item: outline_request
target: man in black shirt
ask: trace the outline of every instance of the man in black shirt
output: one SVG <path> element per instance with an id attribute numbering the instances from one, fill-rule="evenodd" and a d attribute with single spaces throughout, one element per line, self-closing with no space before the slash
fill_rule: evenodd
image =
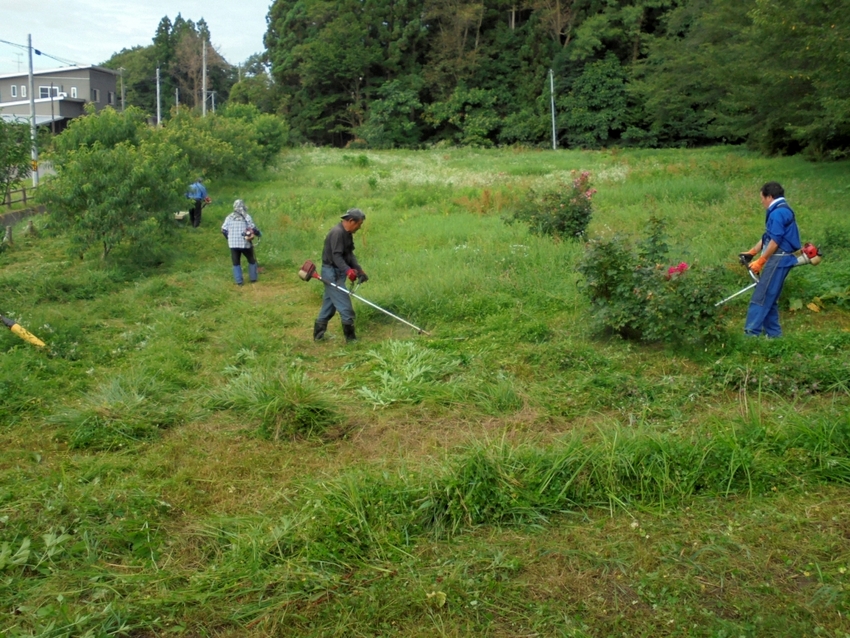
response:
<path id="1" fill-rule="evenodd" d="M 354 254 L 353 234 L 359 230 L 365 219 L 363 211 L 357 208 L 351 208 L 341 217 L 342 221 L 331 229 L 325 239 L 322 260 L 321 277 L 324 282 L 332 282 L 341 288 L 345 288 L 346 279 L 363 283 L 368 280 Z M 314 325 L 314 340 L 321 340 L 325 334 L 330 320 L 339 310 L 344 334 L 347 342 L 356 340 L 354 321 L 355 315 L 350 295 L 345 292 L 326 283 L 324 291 L 323 303 Z"/>

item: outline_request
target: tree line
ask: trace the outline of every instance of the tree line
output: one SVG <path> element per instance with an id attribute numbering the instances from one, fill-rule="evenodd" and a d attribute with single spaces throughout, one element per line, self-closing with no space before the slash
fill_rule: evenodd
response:
<path id="1" fill-rule="evenodd" d="M 283 116 L 291 126 L 293 142 L 387 148 L 446 144 L 495 145 L 551 145 L 550 69 L 554 86 L 556 138 L 560 147 L 597 148 L 612 146 L 683 147 L 722 143 L 746 143 L 768 154 L 805 152 L 819 158 L 844 158 L 850 145 L 850 76 L 845 71 L 850 53 L 850 14 L 839 0 L 472 0 L 275 0 L 270 8 L 264 50 L 235 67 L 210 48 L 208 52 L 209 86 L 219 100 L 253 104 L 262 112 Z M 155 108 L 155 68 L 161 68 L 165 112 L 179 98 L 191 108 L 200 105 L 201 40 L 211 41 L 205 21 L 195 23 L 179 16 L 172 22 L 164 16 L 150 46 L 121 51 L 104 65 L 124 69 L 128 102 L 152 113 Z"/>
<path id="2" fill-rule="evenodd" d="M 816 156 L 842 157 L 850 142 L 850 78 L 845 71 L 850 48 L 850 12 L 837 0 L 491 0 L 276 0 L 270 9 L 266 52 L 283 110 L 297 136 L 318 144 L 341 144 L 357 138 L 372 147 L 409 146 L 445 141 L 455 144 L 548 144 L 551 138 L 549 70 L 554 74 L 557 139 L 561 146 L 592 148 L 614 145 L 675 146 L 746 142 L 768 153 L 808 152 Z"/>
<path id="3" fill-rule="evenodd" d="M 208 107 L 212 110 L 214 96 L 217 104 L 222 105 L 228 100 L 232 86 L 239 81 L 238 68 L 231 65 L 222 57 L 211 43 L 211 34 L 208 26 L 202 18 L 197 23 L 178 14 L 173 22 L 166 16 L 160 20 L 151 44 L 122 50 L 103 63 L 104 67 L 121 71 L 125 103 L 139 108 L 149 114 L 155 113 L 157 109 L 156 75 L 159 68 L 161 102 L 160 108 L 165 118 L 170 117 L 172 107 L 181 105 L 200 110 L 203 98 L 203 49 L 206 42 L 207 91 Z"/>

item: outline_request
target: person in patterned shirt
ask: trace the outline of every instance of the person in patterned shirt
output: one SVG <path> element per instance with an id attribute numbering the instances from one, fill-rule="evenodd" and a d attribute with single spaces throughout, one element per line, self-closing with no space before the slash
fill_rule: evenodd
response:
<path id="1" fill-rule="evenodd" d="M 242 286 L 244 282 L 241 261 L 242 254 L 247 258 L 249 273 L 249 281 L 254 284 L 258 278 L 258 268 L 254 253 L 253 239 L 262 236 L 248 212 L 243 200 L 236 199 L 233 206 L 233 212 L 226 217 L 220 230 L 227 240 L 230 249 L 233 267 L 233 275 L 236 285 Z"/>

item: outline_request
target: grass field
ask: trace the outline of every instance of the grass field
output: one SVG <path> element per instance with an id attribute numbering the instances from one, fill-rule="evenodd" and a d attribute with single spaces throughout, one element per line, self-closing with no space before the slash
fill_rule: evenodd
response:
<path id="1" fill-rule="evenodd" d="M 15 244 L 0 252 L 0 309 L 48 344 L 39 351 L 5 330 L 0 337 L 0 635 L 18 636 L 706 636 L 850 636 L 850 278 L 849 163 L 813 164 L 797 158 L 765 159 L 737 147 L 698 150 L 577 152 L 474 150 L 384 152 L 307 149 L 286 152 L 275 171 L 248 183 L 207 183 L 213 199 L 198 230 L 178 223 L 166 245 L 118 247 L 107 260 L 69 257 L 66 240 L 39 216 L 34 237 L 15 228 Z M 749 283 L 735 256 L 759 239 L 765 218 L 756 191 L 769 179 L 783 183 L 806 240 L 823 246 L 824 263 L 791 271 L 782 299 L 782 340 L 745 340 L 741 335 L 747 295 L 728 303 L 722 340 L 685 347 L 631 342 L 597 332 L 575 268 L 585 247 L 534 235 L 503 220 L 527 190 L 570 180 L 571 170 L 589 170 L 597 192 L 589 236 L 639 235 L 652 215 L 666 219 L 672 263 L 724 267 L 722 285 L 732 293 Z M 321 301 L 321 283 L 303 283 L 295 273 L 306 258 L 319 262 L 324 234 L 353 205 L 368 216 L 356 239 L 358 258 L 371 279 L 357 293 L 430 332 L 427 337 L 356 301 L 358 343 L 346 344 L 336 317 L 324 342 L 312 342 L 312 324 Z M 243 198 L 264 235 L 257 248 L 261 282 L 236 288 L 220 225 L 235 198 Z"/>

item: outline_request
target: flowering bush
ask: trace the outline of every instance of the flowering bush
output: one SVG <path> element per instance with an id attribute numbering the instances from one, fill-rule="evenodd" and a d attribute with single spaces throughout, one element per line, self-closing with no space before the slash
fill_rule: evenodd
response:
<path id="1" fill-rule="evenodd" d="M 673 276 L 682 274 L 689 269 L 688 264 L 684 262 L 680 262 L 678 265 L 668 268 L 666 279 L 670 280 Z"/>
<path id="2" fill-rule="evenodd" d="M 722 331 L 720 311 L 713 305 L 721 296 L 721 288 L 717 283 L 719 275 L 714 269 L 694 268 L 683 262 L 665 269 L 659 261 L 666 260 L 667 246 L 663 239 L 664 224 L 659 219 L 650 219 L 649 236 L 636 246 L 626 238 L 596 239 L 590 241 L 578 269 L 584 277 L 583 289 L 590 298 L 595 318 L 602 328 L 611 330 L 626 338 L 648 341 L 675 342 L 693 342 L 718 336 Z"/>
<path id="3" fill-rule="evenodd" d="M 556 189 L 540 192 L 530 189 L 518 207 L 507 221 L 511 223 L 519 221 L 528 224 L 532 233 L 560 238 L 580 238 L 584 236 L 592 214 L 592 197 L 598 191 L 590 186 L 590 171 L 571 171 L 572 179 L 571 183 L 560 183 Z"/>

